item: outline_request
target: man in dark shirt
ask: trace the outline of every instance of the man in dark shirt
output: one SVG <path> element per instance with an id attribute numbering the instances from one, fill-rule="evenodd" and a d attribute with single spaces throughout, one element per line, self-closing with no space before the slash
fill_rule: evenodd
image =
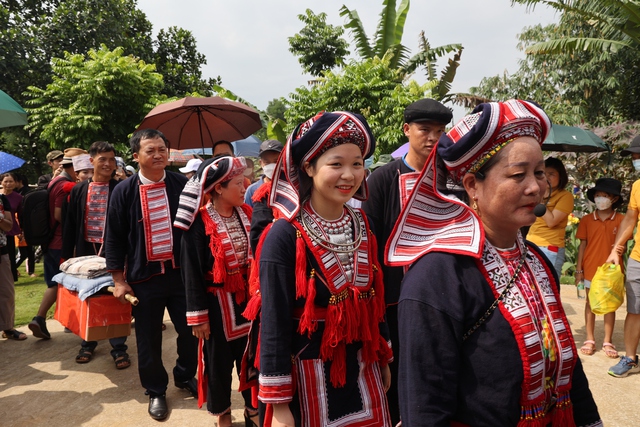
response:
<path id="1" fill-rule="evenodd" d="M 111 178 L 115 168 L 115 148 L 107 142 L 98 141 L 93 143 L 89 149 L 90 161 L 93 167 L 93 175 L 90 179 L 77 184 L 71 191 L 65 217 L 65 231 L 63 235 L 62 258 L 67 259 L 74 257 L 86 256 L 99 254 L 103 241 L 103 236 L 109 197 L 113 189 L 118 182 Z M 111 353 L 117 369 L 127 368 L 131 364 L 127 353 L 126 336 L 109 339 L 112 349 Z M 86 363 L 91 360 L 98 341 L 82 341 L 79 353 L 75 359 L 77 363 Z"/>
<path id="2" fill-rule="evenodd" d="M 197 341 L 186 321 L 186 295 L 179 268 L 182 231 L 173 226 L 182 190 L 187 180 L 184 175 L 164 170 L 168 163 L 168 142 L 161 132 L 151 129 L 144 129 L 135 132 L 129 141 L 134 158 L 139 164 L 139 172 L 116 186 L 111 195 L 108 210 L 105 240 L 105 255 L 107 268 L 112 274 L 115 285 L 114 295 L 124 303 L 125 294 L 136 295 L 140 302 L 131 309 L 136 322 L 135 328 L 138 354 L 138 370 L 141 383 L 149 397 L 148 411 L 151 417 L 157 420 L 165 419 L 169 414 L 165 395 L 168 383 L 168 376 L 162 361 L 162 324 L 165 308 L 169 314 L 177 333 L 177 349 L 178 357 L 173 371 L 174 383 L 178 388 L 185 389 L 197 397 L 197 384 L 194 377 L 197 367 Z"/>
<path id="3" fill-rule="evenodd" d="M 409 149 L 406 155 L 376 169 L 368 179 L 369 197 L 362 206 L 370 221 L 378 242 L 378 256 L 383 269 L 387 320 L 394 353 L 394 361 L 390 365 L 392 376 L 391 387 L 387 393 L 392 421 L 394 425 L 400 421 L 398 397 L 397 393 L 398 353 L 399 346 L 398 333 L 397 305 L 400 293 L 400 285 L 404 274 L 402 267 L 387 267 L 384 262 L 384 251 L 387 241 L 405 203 L 433 148 L 444 131 L 446 126 L 452 119 L 452 112 L 441 103 L 432 99 L 422 99 L 411 104 L 405 108 L 403 130 L 409 141 Z"/>

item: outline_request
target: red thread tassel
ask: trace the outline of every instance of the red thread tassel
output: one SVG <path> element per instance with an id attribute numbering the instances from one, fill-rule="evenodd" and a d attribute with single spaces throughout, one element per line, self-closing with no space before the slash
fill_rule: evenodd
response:
<path id="1" fill-rule="evenodd" d="M 342 387 L 346 384 L 346 344 L 342 341 L 334 350 L 334 356 L 332 360 L 330 371 L 330 380 L 333 386 L 337 388 Z"/>
<path id="2" fill-rule="evenodd" d="M 242 314 L 246 319 L 252 321 L 257 318 L 261 308 L 261 294 L 258 292 L 251 297 L 245 309 Z"/>
<path id="3" fill-rule="evenodd" d="M 317 328 L 318 324 L 315 315 L 315 305 L 316 287 L 315 270 L 312 268 L 310 277 L 307 284 L 307 288 L 305 304 L 302 316 L 301 316 L 298 328 L 299 333 L 304 334 L 305 332 L 310 336 Z"/>
<path id="4" fill-rule="evenodd" d="M 554 409 L 552 417 L 552 426 L 572 427 L 576 427 L 575 421 L 573 417 L 573 409 L 571 400 L 568 392 L 564 392 L 559 396 Z"/>
<path id="5" fill-rule="evenodd" d="M 198 343 L 198 408 L 201 408 L 203 404 L 207 401 L 207 393 L 208 377 L 205 371 L 204 352 L 203 348 L 204 344 L 204 340 L 199 338 Z"/>
<path id="6" fill-rule="evenodd" d="M 266 406 L 263 427 L 272 427 L 273 409 L 273 408 L 272 404 L 267 404 Z"/>
<path id="7" fill-rule="evenodd" d="M 296 298 L 305 298 L 307 290 L 306 269 L 306 246 L 303 238 L 302 237 L 301 233 L 298 229 L 296 232 L 297 237 L 296 242 L 296 269 L 295 273 L 296 277 Z"/>

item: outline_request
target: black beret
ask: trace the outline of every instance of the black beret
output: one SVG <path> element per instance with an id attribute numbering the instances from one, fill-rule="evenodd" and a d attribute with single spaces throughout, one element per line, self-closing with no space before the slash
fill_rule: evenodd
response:
<path id="1" fill-rule="evenodd" d="M 422 99 L 412 103 L 405 108 L 404 113 L 404 119 L 405 123 L 408 123 L 420 121 L 433 121 L 447 125 L 452 119 L 453 116 L 451 110 L 436 100 L 426 98 L 428 99 Z"/>

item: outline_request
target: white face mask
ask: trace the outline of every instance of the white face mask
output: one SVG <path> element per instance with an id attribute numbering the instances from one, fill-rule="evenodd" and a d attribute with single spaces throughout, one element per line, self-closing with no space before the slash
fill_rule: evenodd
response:
<path id="1" fill-rule="evenodd" d="M 636 160 L 632 160 L 633 166 L 636 171 L 640 171 L 640 159 L 634 159 Z"/>
<path id="2" fill-rule="evenodd" d="M 274 163 L 270 164 L 263 166 L 263 173 L 267 179 L 272 179 L 276 165 L 277 164 Z"/>
<path id="3" fill-rule="evenodd" d="M 598 210 L 605 210 L 611 207 L 612 203 L 610 199 L 606 197 L 596 197 L 595 196 L 594 201 Z"/>

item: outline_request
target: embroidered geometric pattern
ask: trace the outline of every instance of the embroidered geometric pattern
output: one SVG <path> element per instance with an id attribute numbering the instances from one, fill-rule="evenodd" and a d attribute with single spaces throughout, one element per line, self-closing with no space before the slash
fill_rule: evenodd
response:
<path id="1" fill-rule="evenodd" d="M 173 259 L 173 240 L 171 220 L 165 182 L 144 185 L 140 184 L 139 188 L 143 218 L 143 225 L 145 234 L 146 252 L 148 261 L 165 261 Z"/>
<path id="2" fill-rule="evenodd" d="M 350 413 L 341 415 L 335 419 L 330 419 L 329 412 L 330 403 L 327 392 L 327 382 L 328 372 L 325 372 L 324 363 L 319 359 L 296 359 L 296 382 L 300 396 L 301 412 L 302 420 L 301 425 L 305 427 L 360 427 L 387 426 L 391 425 L 388 413 L 386 396 L 379 390 L 384 390 L 378 364 L 374 363 L 366 364 L 358 357 L 360 367 L 358 379 L 358 389 L 361 400 L 361 407 L 352 409 Z"/>
<path id="3" fill-rule="evenodd" d="M 556 352 L 553 372 L 548 372 L 544 357 L 545 345 L 543 341 L 543 335 L 536 325 L 539 316 L 533 313 L 519 286 L 512 286 L 499 306 L 500 311 L 513 329 L 523 360 L 523 367 L 527 380 L 523 384 L 521 402 L 522 408 L 528 408 L 537 413 L 541 412 L 552 396 L 558 396 L 568 392 L 575 360 L 575 347 L 570 335 L 567 322 L 554 289 L 549 279 L 550 275 L 535 251 L 528 251 L 521 278 L 522 286 L 528 286 L 540 295 L 536 300 L 545 312 L 552 326 L 547 332 L 553 335 L 546 338 L 555 341 Z M 479 266 L 497 297 L 508 284 L 511 274 L 508 266 L 492 245 L 486 242 Z M 520 250 L 524 251 L 524 241 L 517 239 Z"/>
<path id="4" fill-rule="evenodd" d="M 92 243 L 103 243 L 103 236 L 105 225 L 107 206 L 109 194 L 109 183 L 97 182 L 89 182 L 85 210 L 84 226 L 85 240 Z"/>
<path id="5" fill-rule="evenodd" d="M 263 403 L 270 404 L 286 403 L 291 402 L 294 394 L 294 387 L 291 375 L 267 376 L 260 374 L 259 377 L 259 398 Z"/>

